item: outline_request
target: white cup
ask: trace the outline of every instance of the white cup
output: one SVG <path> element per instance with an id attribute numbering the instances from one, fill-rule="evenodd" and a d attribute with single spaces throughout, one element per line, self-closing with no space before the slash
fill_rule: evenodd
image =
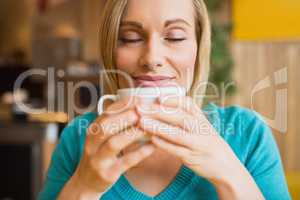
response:
<path id="1" fill-rule="evenodd" d="M 100 115 L 104 112 L 103 107 L 104 101 L 109 99 L 115 101 L 126 98 L 132 96 L 138 96 L 142 98 L 143 103 L 148 104 L 154 103 L 157 97 L 161 96 L 162 95 L 166 95 L 171 97 L 182 96 L 186 96 L 186 89 L 183 87 L 174 86 L 170 87 L 146 87 L 132 88 L 120 89 L 118 90 L 116 95 L 105 95 L 101 97 L 98 103 L 98 114 Z M 146 137 L 140 139 L 138 143 L 142 144 L 146 143 L 150 139 L 147 135 Z"/>
<path id="2" fill-rule="evenodd" d="M 146 87 L 130 88 L 120 89 L 118 90 L 116 95 L 106 95 L 102 96 L 98 102 L 98 107 L 97 105 L 98 110 L 98 114 L 101 115 L 104 111 L 103 112 L 103 107 L 104 101 L 109 99 L 115 101 L 126 98 L 132 96 L 137 96 L 142 98 L 143 103 L 148 104 L 154 103 L 157 97 L 162 96 L 160 95 L 180 96 L 186 96 L 186 89 L 183 87 L 175 86 L 171 86 L 173 87 Z"/>

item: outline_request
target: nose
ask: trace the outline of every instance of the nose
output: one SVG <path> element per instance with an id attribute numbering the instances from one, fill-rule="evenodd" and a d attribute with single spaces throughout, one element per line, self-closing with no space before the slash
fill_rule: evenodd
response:
<path id="1" fill-rule="evenodd" d="M 152 38 L 148 40 L 143 50 L 142 56 L 140 58 L 140 65 L 144 67 L 148 68 L 152 70 L 156 68 L 156 67 L 160 67 L 164 66 L 164 53 L 163 46 L 161 43 L 160 38 L 158 38 L 152 37 Z"/>

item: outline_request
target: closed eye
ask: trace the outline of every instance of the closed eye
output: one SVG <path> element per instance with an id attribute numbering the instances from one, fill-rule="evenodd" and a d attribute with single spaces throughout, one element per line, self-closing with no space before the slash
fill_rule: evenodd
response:
<path id="1" fill-rule="evenodd" d="M 142 39 L 132 39 L 124 38 L 120 38 L 119 41 L 121 41 L 123 43 L 136 43 L 141 42 L 144 40 Z M 166 38 L 164 39 L 170 42 L 180 42 L 186 40 L 186 38 Z"/>
<path id="2" fill-rule="evenodd" d="M 144 41 L 141 39 L 134 39 L 120 38 L 119 40 L 124 43 L 134 43 Z"/>
<path id="3" fill-rule="evenodd" d="M 164 38 L 167 40 L 171 42 L 180 42 L 186 40 L 186 38 Z"/>

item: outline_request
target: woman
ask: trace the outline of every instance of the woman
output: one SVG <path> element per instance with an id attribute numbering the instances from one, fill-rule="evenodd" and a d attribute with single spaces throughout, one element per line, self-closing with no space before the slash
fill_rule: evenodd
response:
<path id="1" fill-rule="evenodd" d="M 202 199 L 246 199 L 253 200 L 264 199 L 281 200 L 290 199 L 278 150 L 270 129 L 255 113 L 237 106 L 221 108 L 211 103 L 201 111 L 201 99 L 197 102 L 190 97 L 206 92 L 198 86 L 207 80 L 209 70 L 210 44 L 210 27 L 207 10 L 202 0 L 106 0 L 100 28 L 100 55 L 106 70 L 117 69 L 133 77 L 144 75 L 156 76 L 161 75 L 165 76 L 164 83 L 175 83 L 186 88 L 189 96 L 178 98 L 158 99 L 151 107 L 152 113 L 146 112 L 140 98 L 135 97 L 133 102 L 128 99 L 117 101 L 106 106 L 105 110 L 112 114 L 104 114 L 98 117 L 96 113 L 87 113 L 75 119 L 64 130 L 59 143 L 53 155 L 47 178 L 39 199 L 153 199 L 187 199 L 191 200 Z M 116 89 L 131 87 L 122 76 L 109 74 L 107 78 L 112 84 L 110 90 L 106 84 L 106 93 L 115 93 Z M 136 147 L 136 142 L 146 134 L 152 136 L 149 143 Z M 150 84 L 149 80 L 135 80 L 135 87 Z M 169 134 L 167 130 L 159 130 L 154 127 L 169 127 L 173 134 Z M 163 109 L 176 110 L 177 115 L 166 113 Z M 121 112 L 115 112 L 125 106 L 127 108 Z M 117 127 L 111 128 L 112 124 L 123 124 Z"/>

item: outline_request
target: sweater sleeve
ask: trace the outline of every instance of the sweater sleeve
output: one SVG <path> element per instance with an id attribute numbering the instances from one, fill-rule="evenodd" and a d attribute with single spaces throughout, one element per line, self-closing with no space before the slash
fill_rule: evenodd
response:
<path id="1" fill-rule="evenodd" d="M 291 200 L 288 189 L 286 181 L 278 148 L 270 128 L 261 117 L 259 114 L 255 113 L 255 116 L 244 130 L 248 138 L 247 153 L 245 161 L 245 165 L 248 170 L 254 179 L 256 183 L 262 192 L 264 196 L 267 200 Z"/>
<path id="2" fill-rule="evenodd" d="M 89 115 L 80 116 L 71 121 L 63 130 L 58 144 L 53 152 L 50 165 L 48 169 L 46 179 L 44 183 L 43 187 L 38 196 L 38 200 L 55 200 L 65 184 L 71 177 L 76 169 L 81 157 L 82 152 L 82 148 L 84 141 L 85 135 L 85 131 L 87 127 L 91 120 L 88 119 Z"/>

